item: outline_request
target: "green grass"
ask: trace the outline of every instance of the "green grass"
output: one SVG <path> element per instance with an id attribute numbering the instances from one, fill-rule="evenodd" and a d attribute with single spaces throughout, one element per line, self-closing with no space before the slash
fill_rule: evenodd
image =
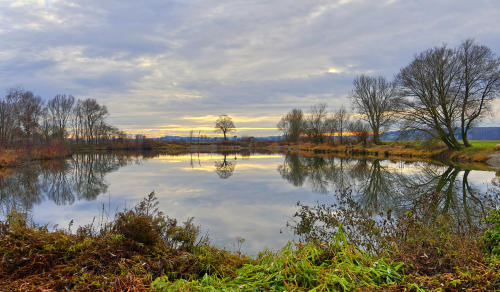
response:
<path id="1" fill-rule="evenodd" d="M 495 146 L 500 144 L 500 140 L 470 140 L 472 147 L 477 148 L 475 147 L 484 148 L 494 148 Z"/>
<path id="2" fill-rule="evenodd" d="M 348 243 L 341 227 L 330 243 L 321 245 L 316 244 L 298 245 L 294 246 L 290 243 L 277 253 L 265 251 L 260 254 L 255 263 L 246 264 L 236 271 L 236 275 L 232 277 L 221 277 L 205 274 L 201 279 L 169 281 L 168 277 L 157 278 L 152 284 L 151 291 L 349 291 L 362 288 L 369 289 L 380 289 L 385 286 L 397 284 L 403 282 L 403 263 L 396 262 L 361 251 L 353 245 Z"/>

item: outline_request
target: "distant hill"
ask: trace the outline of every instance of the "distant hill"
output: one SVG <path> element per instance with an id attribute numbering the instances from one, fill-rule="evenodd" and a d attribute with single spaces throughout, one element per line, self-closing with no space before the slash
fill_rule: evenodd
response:
<path id="1" fill-rule="evenodd" d="M 474 127 L 469 132 L 469 140 L 500 140 L 500 127 Z M 413 140 L 418 137 L 422 137 L 426 135 L 424 132 L 414 132 L 412 133 L 400 131 L 389 131 L 381 134 L 381 139 L 386 141 L 391 140 L 396 140 L 400 139 L 407 140 Z M 198 142 L 198 137 L 191 138 L 188 136 L 164 136 L 159 138 L 155 138 L 155 140 L 164 141 L 184 141 L 186 142 L 192 140 Z M 262 137 L 253 137 L 254 140 L 261 141 L 280 141 L 284 138 L 281 136 L 264 136 Z M 209 141 L 221 141 L 224 139 L 221 137 L 209 137 L 203 136 L 200 141 L 206 142 Z M 232 141 L 236 141 L 249 138 L 247 137 L 236 137 L 228 137 L 228 140 Z M 456 133 L 457 138 L 461 139 L 460 134 Z"/>
<path id="2" fill-rule="evenodd" d="M 198 137 L 180 136 L 162 136 L 164 137 L 157 138 L 154 140 L 165 141 L 186 141 L 184 142 L 191 141 L 198 141 Z M 263 141 L 278 141 L 282 140 L 282 136 L 265 136 L 263 137 L 253 137 L 254 140 Z M 200 141 L 206 142 L 207 141 L 221 141 L 224 139 L 221 137 L 202 137 Z M 236 139 L 233 135 L 233 137 L 228 137 L 228 140 L 232 141 L 236 141 L 244 139 L 248 139 L 248 137 L 236 137 Z"/>
<path id="3" fill-rule="evenodd" d="M 470 129 L 468 137 L 471 140 L 500 140 L 500 127 L 475 127 Z M 424 132 L 411 133 L 400 131 L 389 131 L 382 134 L 381 137 L 382 140 L 396 140 L 400 138 L 406 140 L 411 140 L 415 139 L 419 136 L 425 136 Z M 456 133 L 457 138 L 461 139 L 461 133 Z"/>

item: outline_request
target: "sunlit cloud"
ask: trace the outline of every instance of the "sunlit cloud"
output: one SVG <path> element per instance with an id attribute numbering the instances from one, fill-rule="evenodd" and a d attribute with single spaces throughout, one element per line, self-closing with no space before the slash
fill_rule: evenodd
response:
<path id="1" fill-rule="evenodd" d="M 235 123 L 244 123 L 267 122 L 274 122 L 278 121 L 280 117 L 278 116 L 260 116 L 256 117 L 246 116 L 233 115 L 229 115 Z M 203 116 L 184 116 L 180 119 L 185 120 L 207 123 L 205 122 L 213 122 L 219 117 L 215 115 L 205 115 Z"/>
<path id="2" fill-rule="evenodd" d="M 250 2 L 246 1 L 150 1 L 130 2 L 118 1 L 0 0 L 0 62 L 0 85 L 6 87 L 22 85 L 47 99 L 61 92 L 82 98 L 92 97 L 108 107 L 110 114 L 109 122 L 132 134 L 141 133 L 157 137 L 168 135 L 186 135 L 192 130 L 215 136 L 212 125 L 219 114 L 231 114 L 238 130 L 237 135 L 263 136 L 280 134 L 275 126 L 281 116 L 292 108 L 298 107 L 306 111 L 314 104 L 327 102 L 329 110 L 333 111 L 343 105 L 350 109 L 349 95 L 354 77 L 362 73 L 392 77 L 420 51 L 444 43 L 454 46 L 462 40 L 471 37 L 500 53 L 500 27 L 495 23 L 500 17 L 500 4 L 496 1 L 480 1 L 475 6 L 464 0 L 451 2 L 421 1 L 293 1 Z M 483 125 L 499 125 L 500 111 L 493 111 L 492 117 L 482 121 Z"/>

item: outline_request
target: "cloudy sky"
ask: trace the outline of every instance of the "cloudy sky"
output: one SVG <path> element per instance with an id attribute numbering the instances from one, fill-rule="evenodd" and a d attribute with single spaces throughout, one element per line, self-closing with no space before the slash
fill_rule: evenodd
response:
<path id="1" fill-rule="evenodd" d="M 187 134 L 191 128 L 213 136 L 213 123 L 217 115 L 226 114 L 233 116 L 239 135 L 268 135 L 277 133 L 275 126 L 281 114 L 296 106 L 307 110 L 313 103 L 326 102 L 332 111 L 344 103 L 349 108 L 348 96 L 354 76 L 361 73 L 382 75 L 391 78 L 419 51 L 445 43 L 454 46 L 466 38 L 474 38 L 500 55 L 500 1 L 416 0 L 361 1 L 353 0 L 327 1 L 296 0 L 250 1 L 183 1 L 147 0 L 136 1 L 90 0 L 69 1 L 59 0 L 0 0 L 0 89 L 21 85 L 47 99 L 61 92 L 81 97 L 93 97 L 109 108 L 111 123 L 131 133 L 144 133 L 150 136 L 170 134 Z M 497 102 L 494 115 L 482 124 L 500 126 L 500 107 Z"/>

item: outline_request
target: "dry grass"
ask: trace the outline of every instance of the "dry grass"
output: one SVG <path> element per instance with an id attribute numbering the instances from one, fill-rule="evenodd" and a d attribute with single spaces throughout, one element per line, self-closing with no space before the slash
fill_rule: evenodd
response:
<path id="1" fill-rule="evenodd" d="M 305 155 L 312 155 L 333 154 L 341 156 L 360 156 L 376 158 L 384 157 L 389 158 L 395 158 L 412 161 L 419 160 L 447 160 L 457 162 L 486 162 L 495 150 L 495 146 L 498 141 L 472 141 L 472 147 L 468 148 L 464 148 L 458 151 L 449 151 L 448 148 L 440 143 L 426 143 L 415 141 L 402 141 L 400 142 L 386 142 L 380 145 L 376 145 L 371 143 L 364 145 L 360 143 L 356 144 L 333 144 L 329 143 L 315 144 L 307 142 L 301 142 L 296 144 L 286 143 L 276 144 L 268 149 L 272 151 L 282 151 L 302 154 Z"/>
<path id="2" fill-rule="evenodd" d="M 249 258 L 220 250 L 213 252 L 205 241 L 198 241 L 198 229 L 189 222 L 179 225 L 176 220 L 168 218 L 157 211 L 154 197 L 150 196 L 132 210 L 127 210 L 118 214 L 115 220 L 96 230 L 91 225 L 79 228 L 76 234 L 63 230 L 50 231 L 44 226 L 28 226 L 25 214 L 11 213 L 6 222 L 0 223 L 0 253 L 2 257 L 0 264 L 0 291 L 61 291 L 65 290 L 78 291 L 145 291 L 156 277 L 167 275 L 170 279 L 195 279 L 212 271 L 206 267 L 213 267 L 214 271 L 232 273 L 244 264 L 250 262 Z M 216 253 L 215 264 L 213 259 Z"/>
<path id="3" fill-rule="evenodd" d="M 20 155 L 19 151 L 15 150 L 4 149 L 0 150 L 0 167 L 5 167 L 14 165 L 18 160 L 20 156 Z"/>

